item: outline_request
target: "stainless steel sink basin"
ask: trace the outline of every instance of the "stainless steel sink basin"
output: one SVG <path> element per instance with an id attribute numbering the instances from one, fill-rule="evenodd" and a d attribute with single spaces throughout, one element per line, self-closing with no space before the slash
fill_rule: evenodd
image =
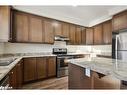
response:
<path id="1" fill-rule="evenodd" d="M 7 66 L 12 63 L 15 59 L 16 58 L 11 58 L 9 59 L 0 59 L 0 66 Z"/>

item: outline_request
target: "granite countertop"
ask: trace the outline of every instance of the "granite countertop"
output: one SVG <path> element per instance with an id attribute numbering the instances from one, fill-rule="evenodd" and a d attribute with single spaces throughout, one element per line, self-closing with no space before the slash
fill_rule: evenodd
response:
<path id="1" fill-rule="evenodd" d="M 46 57 L 51 56 L 57 56 L 55 55 L 50 52 L 46 53 L 22 53 L 10 54 L 6 54 L 0 55 L 0 60 L 3 59 L 9 60 L 8 59 L 12 58 L 15 59 L 13 58 L 17 59 L 15 60 L 10 64 L 7 66 L 0 66 L 0 81 L 4 78 L 13 67 L 23 58 L 36 57 L 44 57 L 48 56 Z M 72 52 L 74 53 L 68 53 L 68 55 L 79 55 L 83 53 L 76 53 Z"/>
<path id="2" fill-rule="evenodd" d="M 127 62 L 126 62 L 119 60 L 109 58 L 95 57 L 89 58 L 91 57 L 84 57 L 86 58 L 72 59 L 66 61 L 69 63 L 74 64 L 80 66 L 84 68 L 89 68 L 91 70 L 101 73 L 105 75 L 109 75 L 113 77 L 118 78 L 118 79 L 127 81 Z"/>
<path id="3" fill-rule="evenodd" d="M 0 60 L 4 60 L 2 59 L 7 60 L 13 58 L 11 59 L 15 59 L 12 63 L 6 66 L 0 66 L 0 81 L 4 78 L 13 67 L 23 58 L 36 57 L 40 57 L 53 56 L 57 56 L 50 53 L 23 53 L 21 54 L 8 54 L 2 55 L 0 56 Z"/>

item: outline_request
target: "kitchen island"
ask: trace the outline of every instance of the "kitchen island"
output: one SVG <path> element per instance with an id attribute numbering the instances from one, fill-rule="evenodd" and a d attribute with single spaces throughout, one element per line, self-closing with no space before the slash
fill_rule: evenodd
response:
<path id="1" fill-rule="evenodd" d="M 127 62 L 122 62 L 124 61 L 108 58 L 94 57 L 90 58 L 91 57 L 87 58 L 83 58 L 67 60 L 67 61 L 69 64 L 69 89 L 125 89 L 127 88 L 125 84 L 127 80 Z M 124 80 L 124 85 L 123 83 Z"/>

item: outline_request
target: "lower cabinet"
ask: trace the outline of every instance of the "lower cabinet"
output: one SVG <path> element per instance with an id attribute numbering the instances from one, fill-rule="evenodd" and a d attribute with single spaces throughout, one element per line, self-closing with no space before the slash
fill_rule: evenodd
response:
<path id="1" fill-rule="evenodd" d="M 47 71 L 48 69 L 47 76 L 49 77 L 56 76 L 56 58 L 52 57 L 48 57 L 47 64 Z"/>
<path id="2" fill-rule="evenodd" d="M 14 66 L 13 69 L 8 73 L 9 77 L 9 87 L 12 87 L 12 89 L 19 89 L 21 88 L 23 83 L 27 83 L 28 82 L 37 80 L 42 79 L 44 79 L 56 76 L 56 57 L 40 57 L 36 58 L 30 57 L 32 58 L 25 58 L 16 64 L 15 68 Z"/>
<path id="3" fill-rule="evenodd" d="M 69 89 L 121 89 L 121 81 L 118 79 L 113 77 L 113 76 L 101 74 L 102 73 L 98 73 L 94 71 L 90 71 L 90 76 L 87 76 L 85 70 L 86 72 L 86 69 L 76 65 L 69 63 L 69 79 L 68 77 L 69 81 Z"/>
<path id="4" fill-rule="evenodd" d="M 46 59 L 48 58 L 44 57 L 42 58 L 37 58 L 37 59 L 36 63 L 37 61 L 36 67 L 37 65 L 37 73 L 36 76 L 37 74 L 37 79 L 46 78 L 47 76 L 47 67 L 46 69 L 47 64 Z"/>
<path id="5" fill-rule="evenodd" d="M 36 58 L 24 58 L 23 61 L 24 61 L 23 64 L 23 73 L 24 71 L 23 75 L 24 75 L 23 81 L 26 82 L 31 81 L 36 79 Z"/>
<path id="6" fill-rule="evenodd" d="M 69 81 L 68 79 L 69 83 L 69 89 L 92 89 L 92 81 L 90 77 L 85 76 L 85 72 L 84 68 L 82 68 L 76 65 L 70 64 L 69 65 L 69 79 L 68 77 Z"/>
<path id="7" fill-rule="evenodd" d="M 23 68 L 22 63 L 22 59 L 9 73 L 9 81 L 10 87 L 12 87 L 14 89 L 20 89 L 22 86 L 22 66 Z"/>
<path id="8" fill-rule="evenodd" d="M 92 72 L 93 81 L 94 87 L 92 88 L 97 89 L 120 89 L 121 83 L 121 81 L 120 80 L 108 75 L 108 76 L 95 72 Z"/>
<path id="9" fill-rule="evenodd" d="M 24 72 L 24 77 L 23 81 L 24 83 L 40 79 L 44 79 L 50 77 L 56 76 L 56 57 L 40 57 L 38 58 L 24 58 L 24 63 L 23 67 L 24 69 L 23 74 Z"/>

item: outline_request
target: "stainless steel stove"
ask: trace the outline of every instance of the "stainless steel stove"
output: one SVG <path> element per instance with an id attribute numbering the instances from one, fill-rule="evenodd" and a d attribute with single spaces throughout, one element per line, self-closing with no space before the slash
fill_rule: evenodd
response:
<path id="1" fill-rule="evenodd" d="M 74 57 L 70 55 L 67 55 L 67 49 L 65 48 L 53 48 L 53 54 L 56 54 L 57 56 L 57 77 L 61 77 L 69 75 L 68 74 L 68 63 L 65 62 L 66 59 L 71 59 Z"/>

